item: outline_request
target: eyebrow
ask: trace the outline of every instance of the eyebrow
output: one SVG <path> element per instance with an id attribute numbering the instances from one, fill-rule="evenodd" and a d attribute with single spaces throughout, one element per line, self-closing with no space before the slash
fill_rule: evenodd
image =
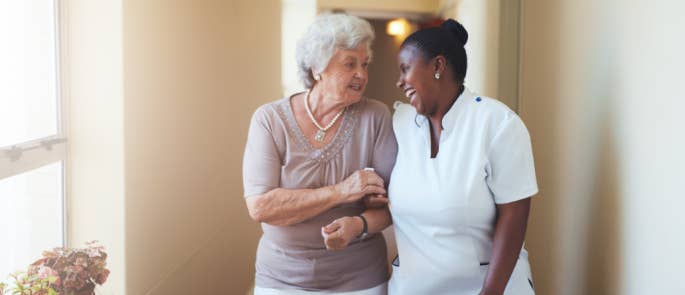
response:
<path id="1" fill-rule="evenodd" d="M 353 55 L 345 55 L 343 58 L 343 60 L 354 59 L 352 60 L 357 60 L 357 58 Z M 365 60 L 364 58 L 363 60 L 367 61 L 371 59 L 371 56 L 366 56 Z"/>

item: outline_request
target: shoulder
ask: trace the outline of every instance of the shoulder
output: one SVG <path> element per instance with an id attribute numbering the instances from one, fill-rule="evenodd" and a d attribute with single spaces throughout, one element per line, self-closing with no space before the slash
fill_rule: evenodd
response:
<path id="1" fill-rule="evenodd" d="M 465 114 L 474 120 L 476 120 L 483 124 L 491 126 L 494 125 L 496 126 L 503 122 L 518 118 L 518 115 L 505 104 L 498 100 L 497 99 L 478 94 L 472 91 L 467 86 L 460 97 L 463 101 L 459 103 L 465 111 Z"/>
<path id="2" fill-rule="evenodd" d="M 492 138 L 506 129 L 512 128 L 525 131 L 525 127 L 519 116 L 505 104 L 497 99 L 477 94 L 466 88 L 464 94 L 459 98 L 464 100 L 460 104 L 462 111 L 460 116 L 465 116 L 463 122 L 476 129 L 481 130 L 482 134 L 490 138 Z"/>
<path id="3" fill-rule="evenodd" d="M 505 104 L 498 100 L 493 98 L 482 96 L 477 96 L 468 101 L 467 105 L 480 115 L 488 119 L 496 122 L 500 122 L 512 119 L 519 116 Z"/>
<path id="4" fill-rule="evenodd" d="M 486 133 L 491 140 L 504 134 L 515 135 L 528 136 L 528 132 L 526 127 L 522 120 L 517 113 L 512 110 L 505 104 L 496 99 L 487 97 L 480 96 L 473 99 L 473 101 L 469 103 L 469 107 L 472 108 L 472 112 L 475 116 L 483 125 L 486 129 Z M 476 100 L 480 97 L 480 101 Z"/>
<path id="5" fill-rule="evenodd" d="M 262 105 L 257 108 L 254 112 L 251 120 L 252 124 L 256 123 L 261 125 L 268 126 L 272 125 L 272 123 L 280 118 L 280 114 L 284 112 L 284 107 L 286 107 L 289 99 L 288 96 Z"/>
<path id="6" fill-rule="evenodd" d="M 359 106 L 363 114 L 372 116 L 389 117 L 390 113 L 389 108 L 385 104 L 378 100 L 369 98 L 365 98 L 359 102 Z"/>
<path id="7" fill-rule="evenodd" d="M 413 122 L 417 113 L 415 108 L 410 104 L 399 101 L 395 101 L 393 105 L 394 110 L 393 117 L 393 122 L 396 123 L 411 121 Z"/>
<path id="8" fill-rule="evenodd" d="M 392 120 L 392 127 L 398 142 L 402 141 L 411 140 L 411 136 L 409 134 L 421 129 L 422 124 L 426 118 L 422 116 L 417 116 L 416 109 L 411 104 L 399 101 L 396 101 L 393 105 L 394 110 Z"/>
<path id="9" fill-rule="evenodd" d="M 287 106 L 288 101 L 289 97 L 285 97 L 263 104 L 256 108 L 252 116 L 254 118 L 269 118 L 278 115 L 278 113 L 283 111 L 283 108 Z"/>

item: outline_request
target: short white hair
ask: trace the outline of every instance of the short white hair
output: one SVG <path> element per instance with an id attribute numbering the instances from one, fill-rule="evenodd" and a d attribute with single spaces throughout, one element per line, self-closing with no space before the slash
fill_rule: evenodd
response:
<path id="1" fill-rule="evenodd" d="M 313 72 L 319 73 L 325 69 L 337 49 L 354 49 L 363 44 L 365 44 L 371 55 L 371 43 L 375 37 L 374 32 L 369 22 L 358 17 L 344 14 L 333 14 L 327 13 L 317 16 L 304 34 L 298 41 L 296 49 L 296 59 L 298 67 L 298 75 L 307 89 L 312 88 L 315 82 Z"/>

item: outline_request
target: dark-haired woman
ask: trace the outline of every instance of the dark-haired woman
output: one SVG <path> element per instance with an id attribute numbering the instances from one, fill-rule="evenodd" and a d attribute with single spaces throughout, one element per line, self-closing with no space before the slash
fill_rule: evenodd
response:
<path id="1" fill-rule="evenodd" d="M 464 86 L 467 62 L 464 47 L 468 38 L 466 30 L 456 21 L 448 20 L 439 27 L 420 30 L 409 36 L 403 43 L 399 54 L 400 76 L 397 84 L 409 99 L 411 104 L 396 103 L 393 125 L 399 148 L 396 163 L 391 175 L 389 190 L 392 218 L 395 228 L 399 256 L 393 263 L 393 273 L 389 287 L 389 294 L 534 294 L 527 254 L 523 247 L 531 196 L 538 193 L 529 134 L 521 119 L 511 110 L 497 100 L 477 95 Z"/>

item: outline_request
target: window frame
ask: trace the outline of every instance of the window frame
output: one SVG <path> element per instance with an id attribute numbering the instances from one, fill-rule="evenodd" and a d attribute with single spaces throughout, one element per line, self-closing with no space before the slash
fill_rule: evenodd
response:
<path id="1" fill-rule="evenodd" d="M 62 0 L 53 0 L 54 13 L 55 53 L 56 113 L 57 133 L 52 135 L 6 146 L 0 147 L 0 180 L 25 173 L 53 163 L 62 162 L 61 216 L 61 228 L 62 246 L 68 246 L 68 233 L 67 229 L 68 219 L 68 197 L 67 193 L 69 165 L 68 140 L 69 121 L 68 110 L 68 101 L 64 85 L 66 72 L 64 66 L 66 58 L 63 39 L 65 31 L 63 20 L 64 4 Z"/>

